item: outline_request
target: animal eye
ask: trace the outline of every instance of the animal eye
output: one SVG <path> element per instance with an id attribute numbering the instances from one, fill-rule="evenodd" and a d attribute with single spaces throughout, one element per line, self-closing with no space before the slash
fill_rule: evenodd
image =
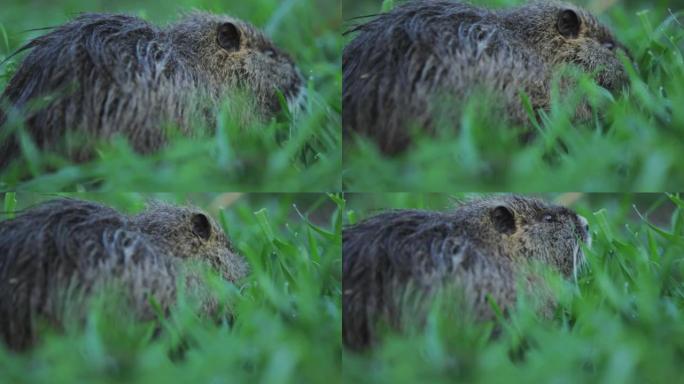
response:
<path id="1" fill-rule="evenodd" d="M 194 214 L 191 220 L 192 224 L 192 232 L 197 236 L 204 240 L 208 240 L 211 235 L 211 224 L 208 218 L 204 214 L 198 213 L 199 214 Z"/>
<path id="2" fill-rule="evenodd" d="M 565 37 L 574 38 L 578 36 L 580 28 L 581 22 L 579 17 L 575 11 L 567 9 L 561 12 L 559 16 L 557 26 L 559 33 Z"/>
<path id="3" fill-rule="evenodd" d="M 613 51 L 616 48 L 615 43 L 608 41 L 610 42 L 604 42 L 603 45 L 606 49 Z"/>
<path id="4" fill-rule="evenodd" d="M 543 216 L 543 221 L 546 222 L 553 222 L 553 216 L 549 214 L 547 214 Z"/>
<path id="5" fill-rule="evenodd" d="M 228 22 L 219 25 L 217 32 L 217 42 L 219 46 L 228 51 L 235 51 L 240 48 L 241 34 L 238 28 L 232 23 Z"/>

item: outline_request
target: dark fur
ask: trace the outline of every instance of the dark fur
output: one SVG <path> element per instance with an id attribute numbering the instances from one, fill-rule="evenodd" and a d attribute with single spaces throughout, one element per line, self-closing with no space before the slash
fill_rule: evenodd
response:
<path id="1" fill-rule="evenodd" d="M 32 345 L 36 339 L 36 321 L 42 320 L 59 327 L 65 317 L 75 315 L 67 311 L 83 312 L 84 297 L 111 283 L 120 284 L 127 294 L 132 307 L 139 318 L 150 319 L 155 316 L 149 301 L 153 297 L 165 311 L 175 302 L 177 278 L 182 266 L 182 260 L 196 260 L 209 263 L 227 280 L 235 282 L 247 273 L 247 264 L 234 252 L 223 231 L 207 216 L 197 209 L 159 204 L 153 204 L 143 213 L 133 216 L 124 215 L 111 208 L 96 203 L 77 200 L 57 199 L 46 202 L 22 212 L 14 219 L 0 222 L 0 334 L 9 347 L 20 350 Z M 211 313 L 214 303 L 207 302 L 203 308 Z M 197 282 L 195 277 L 189 282 Z"/>
<path id="2" fill-rule="evenodd" d="M 106 140 L 117 134 L 127 138 L 137 152 L 146 153 L 160 149 L 167 140 L 166 125 L 177 126 L 184 135 L 197 136 L 201 127 L 213 127 L 216 112 L 221 101 L 239 91 L 248 91 L 258 115 L 271 116 L 280 109 L 277 90 L 281 90 L 290 104 L 298 103 L 302 94 L 302 79 L 292 59 L 250 24 L 233 18 L 202 13 L 192 13 L 177 23 L 164 27 L 158 27 L 136 17 L 112 14 L 85 14 L 33 40 L 20 50 L 29 51 L 0 98 L 0 105 L 9 104 L 25 116 L 26 129 L 39 148 L 65 152 L 76 161 L 83 161 L 92 156 L 92 146 L 96 140 Z M 226 51 L 217 43 L 217 27 L 226 22 L 233 23 L 241 32 L 241 45 L 237 51 Z M 19 154 L 17 140 L 12 134 L 0 147 L 0 168 Z M 68 133 L 87 145 L 73 144 L 65 149 L 59 147 Z"/>
<path id="3" fill-rule="evenodd" d="M 571 276 L 583 257 L 577 241 L 588 241 L 590 237 L 585 225 L 576 214 L 567 208 L 547 204 L 539 200 L 515 196 L 505 196 L 470 201 L 449 212 L 435 212 L 412 210 L 389 211 L 367 219 L 343 230 L 343 339 L 346 346 L 353 348 L 364 348 L 376 340 L 375 326 L 382 320 L 399 329 L 404 313 L 401 301 L 411 289 L 423 301 L 446 284 L 456 284 L 464 295 L 466 303 L 478 319 L 492 318 L 493 314 L 485 298 L 489 293 L 503 309 L 515 302 L 516 272 L 529 261 L 535 260 L 547 264 L 566 276 Z M 408 314 L 414 320 L 422 315 L 411 308 L 412 312 Z"/>
<path id="4" fill-rule="evenodd" d="M 501 111 L 487 111 L 497 118 L 505 117 L 516 123 L 525 124 L 529 118 L 520 101 L 519 91 L 526 91 L 535 110 L 549 108 L 551 80 L 555 69 L 562 64 L 571 63 L 588 72 L 599 70 L 596 80 L 611 91 L 620 88 L 626 81 L 625 71 L 614 50 L 619 46 L 610 32 L 589 13 L 573 5 L 549 2 L 534 3 L 507 10 L 491 10 L 453 1 L 428 0 L 409 2 L 352 29 L 356 36 L 343 51 L 343 127 L 346 140 L 358 132 L 373 139 L 383 151 L 390 154 L 402 151 L 410 144 L 409 127 L 414 124 L 428 131 L 433 131 L 433 117 L 447 111 L 446 125 L 457 125 L 465 100 L 479 89 L 497 97 Z M 578 37 L 568 38 L 562 36 L 557 28 L 558 14 L 565 9 L 573 9 L 582 21 L 582 29 Z M 579 112 L 579 117 L 589 116 L 584 107 Z"/>

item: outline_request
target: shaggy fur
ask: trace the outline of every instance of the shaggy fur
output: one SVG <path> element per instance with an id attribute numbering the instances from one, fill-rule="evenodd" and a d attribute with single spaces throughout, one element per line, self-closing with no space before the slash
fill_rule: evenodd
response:
<path id="1" fill-rule="evenodd" d="M 184 262 L 196 260 L 210 264 L 227 280 L 234 282 L 246 275 L 247 266 L 243 259 L 234 252 L 224 233 L 210 217 L 196 209 L 154 203 L 143 213 L 133 216 L 124 215 L 111 208 L 96 203 L 77 200 L 55 199 L 44 203 L 20 213 L 15 219 L 0 222 L 0 334 L 10 348 L 24 349 L 36 341 L 36 321 L 41 320 L 59 327 L 63 319 L 74 314 L 66 311 L 74 310 L 81 313 L 86 296 L 112 283 L 120 285 L 125 291 L 132 307 L 141 319 L 152 319 L 154 315 L 149 299 L 154 298 L 165 311 L 175 302 L 177 278 Z M 203 310 L 212 312 L 214 303 L 204 303 Z M 188 275 L 189 284 L 198 284 L 197 276 Z"/>
<path id="2" fill-rule="evenodd" d="M 626 81 L 626 73 L 615 52 L 620 45 L 606 28 L 592 15 L 574 5 L 552 2 L 538 2 L 507 10 L 491 10 L 453 1 L 427 0 L 409 2 L 352 29 L 356 36 L 343 52 L 343 127 L 346 140 L 356 132 L 373 139 L 382 151 L 392 154 L 402 151 L 410 144 L 409 127 L 414 124 L 430 132 L 433 128 L 433 116 L 448 111 L 446 124 L 456 125 L 465 100 L 476 91 L 485 91 L 499 99 L 494 103 L 501 107 L 501 111 L 488 111 L 497 117 L 504 116 L 517 123 L 526 124 L 527 115 L 520 101 L 519 91 L 526 91 L 535 110 L 549 108 L 551 79 L 558 65 L 571 63 L 588 72 L 598 71 L 596 78 L 599 84 L 611 90 L 619 89 Z M 581 22 L 578 36 L 562 36 L 558 28 L 559 15 L 565 10 L 573 10 Z"/>
<path id="3" fill-rule="evenodd" d="M 530 261 L 538 261 L 550 266 L 566 276 L 571 276 L 583 259 L 579 242 L 590 242 L 587 221 L 565 207 L 547 204 L 539 200 L 517 196 L 502 196 L 468 202 L 449 212 L 434 212 L 414 210 L 389 211 L 367 219 L 343 230 L 343 339 L 346 346 L 353 348 L 364 348 L 376 340 L 375 326 L 381 321 L 398 328 L 405 315 L 401 302 L 409 294 L 418 294 L 422 302 L 446 284 L 455 284 L 461 290 L 467 305 L 477 319 L 491 318 L 493 314 L 486 300 L 487 293 L 503 308 L 509 307 L 516 299 L 517 272 Z M 412 306 L 409 316 L 414 319 L 420 316 Z"/>
<path id="4" fill-rule="evenodd" d="M 97 140 L 107 140 L 117 133 L 127 138 L 137 152 L 146 153 L 157 150 L 165 144 L 167 137 L 164 127 L 168 125 L 177 126 L 183 135 L 196 136 L 200 127 L 213 127 L 219 103 L 234 94 L 246 92 L 258 115 L 271 116 L 279 110 L 278 91 L 282 93 L 293 108 L 303 99 L 302 78 L 292 59 L 252 25 L 234 18 L 203 13 L 192 13 L 173 25 L 158 27 L 136 17 L 114 14 L 85 14 L 33 40 L 21 49 L 30 51 L 9 83 L 0 100 L 0 107 L 10 105 L 25 117 L 26 129 L 39 148 L 66 152 L 76 161 L 87 160 L 92 154 L 92 144 Z M 219 26 L 230 22 L 239 32 L 239 46 L 230 51 L 219 45 Z M 0 146 L 0 168 L 18 155 L 19 150 L 15 136 L 11 135 Z M 65 149 L 56 149 L 69 133 L 81 142 Z M 5 118 L 0 113 L 0 127 Z"/>

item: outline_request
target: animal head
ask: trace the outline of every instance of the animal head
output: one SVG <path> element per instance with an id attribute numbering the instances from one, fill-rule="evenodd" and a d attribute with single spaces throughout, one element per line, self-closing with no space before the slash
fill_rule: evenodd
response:
<path id="1" fill-rule="evenodd" d="M 157 202 L 152 202 L 144 212 L 132 218 L 133 223 L 140 231 L 153 238 L 154 242 L 162 247 L 170 255 L 186 260 L 195 260 L 207 262 L 229 281 L 235 281 L 245 276 L 248 268 L 244 260 L 236 254 L 223 230 L 211 217 L 199 209 L 191 207 L 180 207 Z"/>
<path id="2" fill-rule="evenodd" d="M 589 73 L 595 73 L 597 82 L 602 86 L 611 90 L 617 90 L 627 82 L 627 76 L 623 65 L 619 58 L 617 51 L 621 50 L 629 55 L 626 47 L 619 42 L 608 28 L 589 12 L 575 5 L 558 2 L 535 2 L 503 13 L 504 22 L 510 30 L 522 35 L 547 63 L 552 65 L 573 64 L 578 66 L 583 70 Z"/>
<path id="3" fill-rule="evenodd" d="M 267 112 L 275 113 L 280 109 L 279 92 L 284 96 L 291 110 L 299 108 L 304 101 L 305 91 L 301 74 L 293 60 L 288 54 L 279 48 L 259 30 L 249 23 L 227 16 L 196 12 L 186 16 L 182 21 L 172 26 L 170 31 L 173 39 L 188 51 L 184 53 L 191 56 L 190 62 L 196 63 L 202 73 L 214 79 L 216 84 L 221 84 L 231 88 L 235 87 L 250 91 L 256 96 L 259 107 Z"/>
<path id="4" fill-rule="evenodd" d="M 489 246 L 497 247 L 503 255 L 512 259 L 538 261 L 553 267 L 566 276 L 572 276 L 584 261 L 584 255 L 580 244 L 592 245 L 587 220 L 566 207 L 550 204 L 537 199 L 511 195 L 472 201 L 460 208 L 466 212 L 465 219 L 477 224 L 470 227 L 474 238 L 484 238 Z"/>

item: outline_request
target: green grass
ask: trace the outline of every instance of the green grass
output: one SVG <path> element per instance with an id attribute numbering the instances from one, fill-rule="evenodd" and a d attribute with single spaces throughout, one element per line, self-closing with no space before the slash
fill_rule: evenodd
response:
<path id="1" fill-rule="evenodd" d="M 86 164 L 74 164 L 53 154 L 41 153 L 28 143 L 20 160 L 0 174 L 0 190 L 57 191 L 97 190 L 102 191 L 205 191 L 210 190 L 315 192 L 339 189 L 341 184 L 341 102 L 340 98 L 341 82 L 340 64 L 343 40 L 339 32 L 341 21 L 338 4 L 333 0 L 276 0 L 240 3 L 204 0 L 173 1 L 173 5 L 155 1 L 98 1 L 67 0 L 42 4 L 38 13 L 34 3 L 22 1 L 5 1 L 0 19 L 0 60 L 8 56 L 28 40 L 42 33 L 31 29 L 57 25 L 84 11 L 127 12 L 160 23 L 173 21 L 182 13 L 194 8 L 230 14 L 249 21 L 264 29 L 280 47 L 291 53 L 307 80 L 309 112 L 295 121 L 285 119 L 242 127 L 225 113 L 217 118 L 217 132 L 214 136 L 198 139 L 174 138 L 166 149 L 152 156 L 139 156 L 133 153 L 129 145 L 123 140 L 107 143 L 99 148 L 96 159 Z M 23 55 L 18 55 L 0 67 L 0 90 L 4 87 L 18 66 Z"/>
<path id="2" fill-rule="evenodd" d="M 151 198 L 180 203 L 190 202 L 206 209 L 222 224 L 238 250 L 248 261 L 252 270 L 241 289 L 217 279 L 207 281 L 221 302 L 233 310 L 235 318 L 233 326 L 200 318 L 194 310 L 195 303 L 184 297 L 161 324 L 161 332 L 156 337 L 152 336 L 156 324 L 135 322 L 122 308 L 93 306 L 83 327 L 73 325 L 66 334 L 50 334 L 45 342 L 29 353 L 14 354 L 0 346 L 0 383 L 144 382 L 148 383 L 191 382 L 279 383 L 340 382 L 341 314 L 340 310 L 341 226 L 345 203 L 341 196 L 318 194 L 286 195 L 251 194 L 247 195 L 186 194 L 89 193 L 67 195 L 105 202 L 126 212 L 136 212 L 142 209 L 146 200 Z M 18 193 L 5 196 L 5 207 L 23 208 L 51 196 Z M 229 204 L 220 210 L 218 202 Z"/>
<path id="3" fill-rule="evenodd" d="M 408 382 L 519 383 L 658 383 L 681 382 L 680 369 L 684 348 L 684 202 L 680 197 L 661 194 L 614 195 L 591 194 L 581 196 L 572 207 L 589 219 L 594 245 L 586 252 L 588 265 L 579 276 L 577 285 L 551 275 L 548 280 L 559 305 L 552 319 L 545 319 L 535 314 L 530 296 L 520 301 L 507 318 L 484 324 L 463 322 L 457 309 L 435 305 L 424 330 L 401 335 L 390 333 L 374 351 L 362 354 L 343 351 L 343 376 L 347 382 Z M 450 205 L 448 197 L 441 195 L 377 194 L 371 195 L 348 195 L 348 208 L 358 220 L 379 208 L 398 207 L 415 207 L 443 209 Z M 498 337 L 491 336 L 494 325 L 502 330 Z M 569 195 L 544 195 L 549 198 L 568 199 Z"/>
<path id="4" fill-rule="evenodd" d="M 684 91 L 681 86 L 684 82 L 684 12 L 676 12 L 683 7 L 663 2 L 584 1 L 589 8 L 600 8 L 606 3 L 616 3 L 600 14 L 635 57 L 638 67 L 630 69 L 630 89 L 625 93 L 612 98 L 585 78 L 581 80 L 578 93 L 588 95 L 602 115 L 587 123 L 573 124 L 571 117 L 572 102 L 555 97 L 551 109 L 536 126 L 528 128 L 512 126 L 493 119 L 480 112 L 489 109 L 486 100 L 471 100 L 460 120 L 461 130 L 441 126 L 437 137 L 415 134 L 413 147 L 401 156 L 387 157 L 379 153 L 373 143 L 363 139 L 344 141 L 343 180 L 344 189 L 350 191 L 511 191 L 530 192 L 578 190 L 597 192 L 631 191 L 650 192 L 681 189 L 684 184 L 684 174 L 681 170 L 681 155 L 684 150 Z M 394 2 L 355 1 L 358 14 L 366 14 L 371 3 L 376 12 Z M 533 141 L 525 144 L 518 140 L 520 133 L 531 129 L 537 135 Z M 509 6 L 522 1 L 472 1 L 499 6 Z M 345 11 L 346 27 L 359 21 L 348 20 L 354 15 Z"/>

